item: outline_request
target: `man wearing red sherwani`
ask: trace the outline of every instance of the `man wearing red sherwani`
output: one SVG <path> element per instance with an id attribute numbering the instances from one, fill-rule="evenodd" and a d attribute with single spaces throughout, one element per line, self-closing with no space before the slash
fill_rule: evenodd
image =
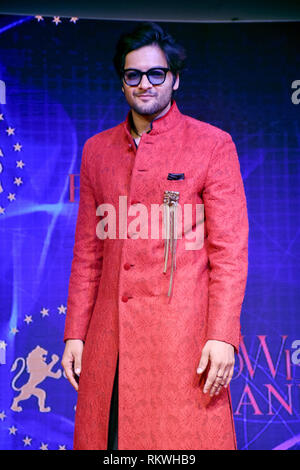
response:
<path id="1" fill-rule="evenodd" d="M 64 340 L 66 345 L 62 362 L 68 378 L 78 392 L 75 424 L 74 449 L 108 449 L 111 403 L 117 403 L 118 429 L 118 449 L 172 450 L 236 449 L 236 443 L 229 387 L 234 365 L 234 351 L 238 351 L 240 338 L 240 314 L 246 286 L 248 253 L 248 223 L 246 199 L 235 145 L 227 132 L 181 113 L 172 94 L 179 86 L 179 74 L 183 61 L 183 50 L 155 24 L 147 22 L 119 41 L 114 63 L 122 81 L 122 90 L 130 107 L 125 121 L 88 139 L 84 146 L 80 172 L 80 198 L 70 279 Z M 186 233 L 180 225 L 181 235 L 174 241 L 174 227 L 179 205 L 204 205 L 204 219 L 199 223 L 203 230 L 203 243 L 199 249 L 187 249 Z M 166 197 L 164 225 L 169 224 L 168 235 L 173 250 L 166 259 L 165 238 L 150 236 L 151 208 L 164 203 Z M 104 238 L 99 223 L 112 207 L 117 222 L 114 236 Z M 140 236 L 141 227 L 133 223 L 139 213 L 146 209 L 149 223 L 149 237 Z"/>

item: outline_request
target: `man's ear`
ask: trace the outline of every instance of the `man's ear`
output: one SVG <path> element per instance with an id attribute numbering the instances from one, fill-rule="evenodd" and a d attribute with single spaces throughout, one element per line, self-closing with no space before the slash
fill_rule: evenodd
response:
<path id="1" fill-rule="evenodd" d="M 176 81 L 177 81 L 177 78 L 179 81 L 179 73 L 175 74 L 177 75 L 173 75 L 173 81 L 172 86 L 174 86 Z M 178 85 L 176 89 L 177 90 L 179 86 L 179 82 L 178 81 Z"/>

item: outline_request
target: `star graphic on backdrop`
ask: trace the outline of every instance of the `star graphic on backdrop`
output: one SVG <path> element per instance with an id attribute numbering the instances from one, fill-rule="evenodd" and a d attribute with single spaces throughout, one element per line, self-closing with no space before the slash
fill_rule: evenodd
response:
<path id="1" fill-rule="evenodd" d="M 11 328 L 11 333 L 15 334 L 19 332 L 20 331 L 16 328 L 18 327 L 15 327 Z"/>
<path id="2" fill-rule="evenodd" d="M 4 116 L 2 112 L 0 115 L 0 120 L 4 120 Z"/>
<path id="3" fill-rule="evenodd" d="M 13 135 L 14 135 L 15 128 L 9 127 L 10 128 L 6 129 L 6 131 L 8 135 L 8 136 Z"/>
<path id="4" fill-rule="evenodd" d="M 11 201 L 16 200 L 15 193 L 9 193 L 10 194 L 6 197 Z"/>
<path id="5" fill-rule="evenodd" d="M 3 410 L 0 414 L 0 418 L 2 422 L 6 417 L 5 413 Z"/>
<path id="6" fill-rule="evenodd" d="M 4 155 L 2 151 L 2 149 L 0 149 L 0 156 L 3 157 Z"/>
<path id="7" fill-rule="evenodd" d="M 43 21 L 44 21 L 44 20 L 43 16 L 39 15 L 36 15 L 35 18 L 36 18 L 38 22 Z"/>
<path id="8" fill-rule="evenodd" d="M 5 350 L 7 345 L 8 344 L 4 342 L 6 341 L 1 340 L 0 343 L 0 349 L 4 349 Z"/>
<path id="9" fill-rule="evenodd" d="M 23 183 L 22 178 L 20 177 L 15 177 L 14 181 L 14 185 L 15 184 L 18 186 Z"/>
<path id="10" fill-rule="evenodd" d="M 67 307 L 62 305 L 62 303 L 60 307 L 58 307 L 59 313 L 60 314 L 64 314 L 66 313 L 66 309 Z"/>
<path id="11" fill-rule="evenodd" d="M 22 146 L 22 145 L 18 143 L 17 143 L 12 146 L 14 146 L 14 150 L 17 151 L 19 151 L 20 153 Z"/>
<path id="12" fill-rule="evenodd" d="M 22 169 L 25 164 L 22 160 L 18 160 L 20 161 L 16 161 L 17 167 L 17 168 L 21 168 Z"/>
<path id="13" fill-rule="evenodd" d="M 59 449 L 57 450 L 66 450 L 66 446 L 64 445 L 59 445 Z"/>
<path id="14" fill-rule="evenodd" d="M 41 313 L 43 317 L 48 316 L 49 316 L 49 309 L 44 308 L 39 312 Z"/>
<path id="15" fill-rule="evenodd" d="M 29 317 L 29 315 L 25 315 L 24 323 L 25 321 L 27 324 L 27 325 L 33 321 L 32 318 L 31 314 Z"/>
<path id="16" fill-rule="evenodd" d="M 17 431 L 17 428 L 14 426 L 13 426 L 9 428 L 9 434 L 11 434 L 15 435 Z"/>
<path id="17" fill-rule="evenodd" d="M 76 17 L 71 17 L 70 20 L 70 22 L 74 23 L 75 25 L 78 20 L 78 18 Z"/>
<path id="18" fill-rule="evenodd" d="M 0 207 L 0 215 L 4 214 L 5 212 L 5 208 L 1 206 Z"/>
<path id="19" fill-rule="evenodd" d="M 27 436 L 23 439 L 24 445 L 24 446 L 31 445 L 31 442 L 32 438 L 30 438 Z"/>
<path id="20" fill-rule="evenodd" d="M 46 444 L 42 442 L 41 443 L 41 447 L 38 449 L 43 450 L 48 450 L 48 444 Z"/>
<path id="21" fill-rule="evenodd" d="M 60 22 L 61 23 L 60 17 L 58 16 L 54 16 L 53 20 L 51 21 L 54 22 L 57 26 Z"/>

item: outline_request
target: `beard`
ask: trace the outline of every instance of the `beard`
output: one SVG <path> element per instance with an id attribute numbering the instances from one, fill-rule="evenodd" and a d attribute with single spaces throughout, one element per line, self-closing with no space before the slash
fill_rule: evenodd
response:
<path id="1" fill-rule="evenodd" d="M 158 114 L 164 110 L 172 99 L 173 89 L 171 88 L 170 90 L 166 90 L 162 95 L 153 94 L 151 99 L 146 102 L 142 102 L 137 96 L 133 97 L 128 97 L 125 95 L 127 101 L 129 105 L 137 114 L 150 116 L 156 114 Z"/>

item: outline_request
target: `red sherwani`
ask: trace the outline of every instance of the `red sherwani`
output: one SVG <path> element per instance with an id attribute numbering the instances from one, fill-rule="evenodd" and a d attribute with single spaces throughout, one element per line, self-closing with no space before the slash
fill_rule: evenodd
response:
<path id="1" fill-rule="evenodd" d="M 204 344 L 209 338 L 231 343 L 238 351 L 240 336 L 240 314 L 246 286 L 248 259 L 248 223 L 246 199 L 235 145 L 227 132 L 181 113 L 173 100 L 170 110 L 162 117 L 153 121 L 151 131 L 142 135 L 137 150 L 130 132 L 130 110 L 125 121 L 88 139 L 84 147 L 80 172 L 80 198 L 68 298 L 64 340 L 78 338 L 85 341 L 78 395 L 75 424 L 74 449 L 107 449 L 110 403 L 117 358 L 119 351 L 119 403 L 118 450 L 171 450 L 234 449 L 236 445 L 229 389 L 223 389 L 219 395 L 211 398 L 202 392 L 204 386 L 196 372 Z M 123 239 L 118 236 L 119 218 L 119 196 L 127 196 L 128 207 L 139 202 L 147 206 L 150 222 L 151 204 L 162 204 L 165 190 L 180 191 L 180 204 L 204 204 L 204 244 L 200 250 L 186 250 L 184 234 L 177 240 L 176 261 L 171 298 L 167 296 L 170 278 L 170 267 L 164 275 L 164 239 L 133 238 L 138 229 L 129 231 Z M 100 239 L 95 232 L 101 218 L 95 211 L 103 203 L 112 204 L 116 210 L 117 239 Z M 168 173 L 184 173 L 184 179 L 171 181 L 167 179 Z M 128 216 L 128 226 L 136 217 Z"/>

